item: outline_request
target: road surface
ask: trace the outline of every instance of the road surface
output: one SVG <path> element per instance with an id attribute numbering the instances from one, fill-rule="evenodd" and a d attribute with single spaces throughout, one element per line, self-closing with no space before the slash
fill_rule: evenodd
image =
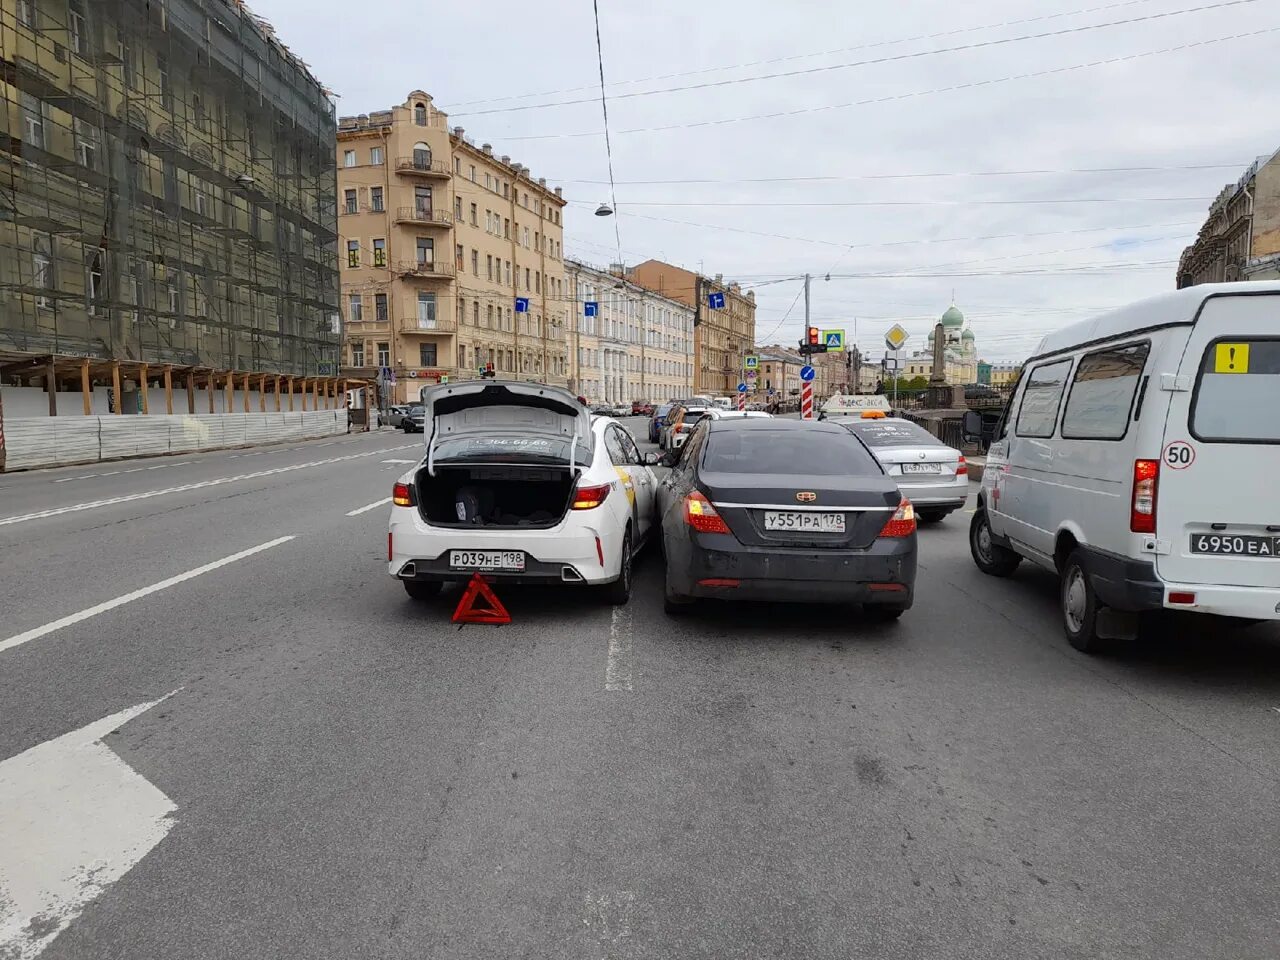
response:
<path id="1" fill-rule="evenodd" d="M 661 612 L 661 557 L 645 555 L 630 605 L 615 609 L 574 588 L 502 591 L 515 622 L 501 628 L 450 624 L 455 592 L 419 607 L 385 573 L 386 497 L 422 439 L 386 431 L 278 448 L 0 476 L 0 957 L 144 958 L 432 958 L 806 958 L 1273 958 L 1280 953 L 1280 632 L 1272 627 L 1171 636 L 1092 659 L 1067 648 L 1056 618 L 1054 578 L 1025 566 L 1010 582 L 983 577 L 968 558 L 963 513 L 922 532 L 917 605 L 896 625 L 870 625 L 848 611 L 771 606 L 710 607 L 677 622 Z"/>

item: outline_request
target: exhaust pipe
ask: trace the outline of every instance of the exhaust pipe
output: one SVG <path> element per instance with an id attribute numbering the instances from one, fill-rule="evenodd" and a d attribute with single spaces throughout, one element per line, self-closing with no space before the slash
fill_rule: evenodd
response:
<path id="1" fill-rule="evenodd" d="M 564 565 L 561 572 L 562 582 L 582 582 L 585 580 L 578 571 L 571 566 Z"/>
<path id="2" fill-rule="evenodd" d="M 411 579 L 416 576 L 416 566 L 414 562 L 410 561 L 403 566 L 398 574 L 400 578 Z"/>

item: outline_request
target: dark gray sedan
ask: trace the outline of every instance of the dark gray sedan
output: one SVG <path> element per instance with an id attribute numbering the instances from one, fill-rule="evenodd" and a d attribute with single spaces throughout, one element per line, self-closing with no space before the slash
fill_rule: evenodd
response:
<path id="1" fill-rule="evenodd" d="M 678 453 L 670 473 L 658 490 L 658 504 L 666 562 L 665 608 L 670 615 L 684 611 L 695 598 L 862 604 L 868 617 L 894 620 L 912 605 L 917 555 L 914 509 L 863 442 L 838 425 L 771 418 L 703 419 Z"/>

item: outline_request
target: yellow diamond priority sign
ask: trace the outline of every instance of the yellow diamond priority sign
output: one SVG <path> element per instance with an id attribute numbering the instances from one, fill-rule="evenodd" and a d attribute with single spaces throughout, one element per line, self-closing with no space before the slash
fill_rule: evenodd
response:
<path id="1" fill-rule="evenodd" d="M 899 324 L 895 324 L 886 333 L 884 339 L 886 346 L 890 349 L 896 351 L 902 348 L 908 340 L 909 336 L 908 332 Z"/>

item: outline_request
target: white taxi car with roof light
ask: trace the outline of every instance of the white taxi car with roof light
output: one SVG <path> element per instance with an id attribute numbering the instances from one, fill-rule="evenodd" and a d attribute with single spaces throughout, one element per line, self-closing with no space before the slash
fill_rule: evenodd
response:
<path id="1" fill-rule="evenodd" d="M 423 460 L 394 484 L 388 543 L 388 570 L 415 600 L 436 595 L 444 582 L 469 580 L 477 571 L 494 580 L 598 585 L 608 602 L 625 603 L 630 596 L 633 558 L 651 533 L 656 485 L 653 473 L 628 432 L 611 418 L 593 416 L 567 391 L 539 384 L 481 380 L 435 387 L 423 391 L 426 452 Z"/>

